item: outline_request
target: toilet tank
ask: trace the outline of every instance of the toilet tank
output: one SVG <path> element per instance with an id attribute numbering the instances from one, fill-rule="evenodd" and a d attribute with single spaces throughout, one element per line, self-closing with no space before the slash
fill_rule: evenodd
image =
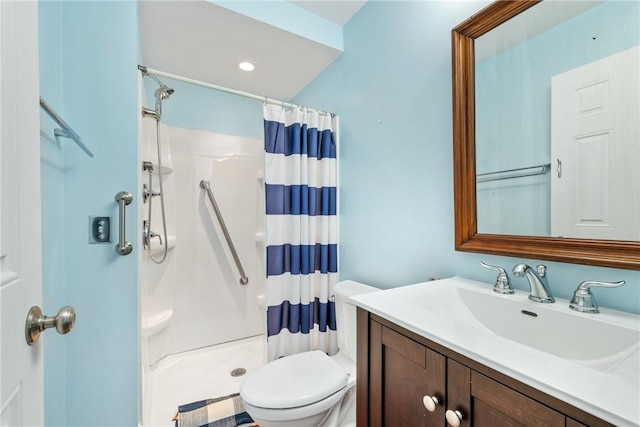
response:
<path id="1" fill-rule="evenodd" d="M 347 280 L 337 283 L 334 287 L 335 305 L 336 311 L 337 333 L 338 345 L 339 351 L 350 359 L 356 361 L 356 307 L 349 299 L 350 297 L 372 292 L 380 291 L 380 289 L 354 281 Z"/>

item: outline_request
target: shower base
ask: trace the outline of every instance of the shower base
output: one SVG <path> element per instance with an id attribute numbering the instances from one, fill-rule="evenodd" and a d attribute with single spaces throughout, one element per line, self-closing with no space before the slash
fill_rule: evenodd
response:
<path id="1" fill-rule="evenodd" d="M 267 344 L 265 335 L 261 335 L 240 340 L 168 356 L 160 361 L 150 372 L 150 395 L 144 405 L 148 410 L 143 425 L 150 426 L 174 426 L 172 419 L 180 405 L 239 392 L 240 386 L 245 376 L 266 363 Z M 246 369 L 246 374 L 232 377 L 232 372 L 238 368 Z"/>

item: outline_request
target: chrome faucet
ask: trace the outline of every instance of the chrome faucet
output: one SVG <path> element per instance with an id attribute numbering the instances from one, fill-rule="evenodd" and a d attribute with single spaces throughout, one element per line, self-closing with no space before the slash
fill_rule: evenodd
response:
<path id="1" fill-rule="evenodd" d="M 519 277 L 526 277 L 530 286 L 530 292 L 529 299 L 535 302 L 544 303 L 554 303 L 555 300 L 551 293 L 546 275 L 546 266 L 542 265 L 538 265 L 535 270 L 526 264 L 522 263 L 516 265 L 513 269 L 514 276 Z"/>

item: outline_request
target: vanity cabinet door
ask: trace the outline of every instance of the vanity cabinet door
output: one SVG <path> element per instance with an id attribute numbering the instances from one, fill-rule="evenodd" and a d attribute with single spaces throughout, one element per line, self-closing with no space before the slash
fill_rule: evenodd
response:
<path id="1" fill-rule="evenodd" d="M 454 361 L 449 359 L 448 364 L 449 378 L 448 391 L 449 395 L 447 409 L 459 410 L 462 415 L 461 427 L 471 426 L 476 427 L 512 427 L 516 426 L 537 427 L 565 427 L 565 416 L 534 400 L 516 391 Z"/>
<path id="2" fill-rule="evenodd" d="M 445 377 L 446 361 L 445 357 L 398 333 L 375 322 L 370 323 L 370 409 L 369 426 L 444 426 Z M 432 412 L 428 411 L 422 401 L 425 396 L 437 398 L 438 403 Z"/>
<path id="3" fill-rule="evenodd" d="M 536 392 L 531 393 L 528 387 L 519 388 L 517 380 L 499 382 L 491 375 L 492 371 L 480 364 L 428 340 L 422 341 L 413 333 L 382 319 L 371 318 L 372 314 L 358 308 L 358 401 L 358 426 L 375 427 L 435 426 L 444 427 L 448 425 L 447 414 L 458 427 L 492 427 L 515 426 L 538 427 L 615 427 L 610 424 L 561 401 L 556 401 Z M 438 402 L 430 413 L 423 402 L 424 396 L 436 398 Z"/>

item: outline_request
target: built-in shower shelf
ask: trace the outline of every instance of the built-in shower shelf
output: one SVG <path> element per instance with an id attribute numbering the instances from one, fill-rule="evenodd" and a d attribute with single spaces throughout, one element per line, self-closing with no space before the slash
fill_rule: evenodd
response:
<path id="1" fill-rule="evenodd" d="M 263 232 L 256 232 L 254 236 L 255 238 L 255 242 L 258 243 L 264 243 L 265 241 L 265 233 Z"/>
<path id="2" fill-rule="evenodd" d="M 263 182 L 264 180 L 264 171 L 260 170 L 256 173 L 257 180 L 260 182 Z"/>
<path id="3" fill-rule="evenodd" d="M 161 246 L 158 239 L 154 238 L 150 244 L 150 249 L 151 253 L 155 256 L 161 256 L 164 251 L 164 245 Z M 173 249 L 176 245 L 176 235 L 168 235 L 167 240 L 168 244 L 167 245 L 168 250 Z"/>
<path id="4" fill-rule="evenodd" d="M 173 310 L 169 309 L 157 313 L 143 318 L 141 328 L 142 326 L 142 335 L 148 337 L 156 334 L 167 328 L 169 325 L 173 316 Z"/>
<path id="5" fill-rule="evenodd" d="M 172 166 L 169 166 L 164 163 L 165 162 L 163 159 L 163 164 L 161 169 L 161 173 L 164 175 L 165 174 L 169 174 L 173 172 L 173 170 Z M 157 163 L 153 162 L 151 162 L 153 166 L 153 173 L 156 174 L 157 174 L 159 169 Z"/>

